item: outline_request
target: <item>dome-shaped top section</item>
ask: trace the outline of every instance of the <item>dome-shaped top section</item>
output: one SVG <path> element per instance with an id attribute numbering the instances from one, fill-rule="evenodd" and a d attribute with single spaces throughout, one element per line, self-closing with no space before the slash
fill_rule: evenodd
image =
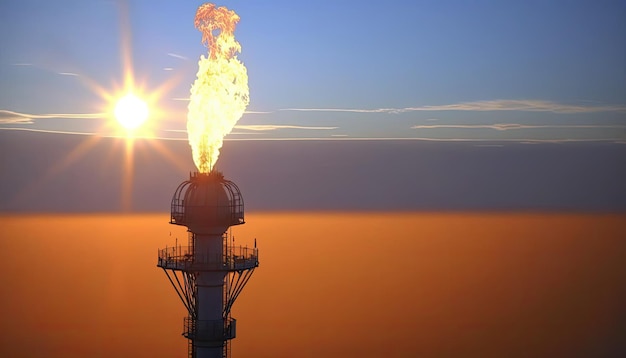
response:
<path id="1" fill-rule="evenodd" d="M 192 231 L 202 230 L 225 229 L 230 226 L 244 224 L 244 210 L 243 199 L 239 189 L 233 182 L 226 180 L 221 172 L 213 171 L 206 174 L 202 173 L 193 173 L 188 180 L 179 185 L 172 199 L 171 212 L 171 223 L 186 226 Z"/>

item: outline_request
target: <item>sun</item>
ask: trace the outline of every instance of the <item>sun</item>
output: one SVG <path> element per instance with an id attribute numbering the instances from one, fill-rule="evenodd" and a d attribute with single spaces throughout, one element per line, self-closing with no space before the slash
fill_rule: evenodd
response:
<path id="1" fill-rule="evenodd" d="M 149 111 L 146 102 L 132 93 L 129 93 L 120 98 L 115 105 L 114 114 L 118 122 L 127 130 L 134 130 L 140 126 L 148 119 Z"/>

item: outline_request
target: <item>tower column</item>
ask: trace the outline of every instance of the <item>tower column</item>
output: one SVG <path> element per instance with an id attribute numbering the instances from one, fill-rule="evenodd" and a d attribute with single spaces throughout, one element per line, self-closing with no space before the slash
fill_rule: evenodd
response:
<path id="1" fill-rule="evenodd" d="M 186 181 L 179 185 L 172 200 L 171 224 L 186 226 L 191 234 L 190 246 L 186 247 L 170 247 L 160 250 L 157 265 L 163 269 L 189 313 L 185 323 L 183 335 L 190 340 L 189 355 L 195 358 L 215 358 L 228 356 L 229 341 L 236 336 L 236 321 L 229 315 L 232 305 L 258 265 L 258 252 L 255 244 L 254 248 L 228 246 L 225 234 L 230 226 L 244 224 L 243 199 L 238 188 L 234 183 L 224 179 L 220 172 L 210 172 L 206 174 L 194 174 Z"/>
<path id="2" fill-rule="evenodd" d="M 224 320 L 223 314 L 224 300 L 224 281 L 227 271 L 219 270 L 198 272 L 196 278 L 197 299 L 196 336 L 194 344 L 197 357 L 216 358 L 223 357 L 224 346 L 225 342 L 223 334 Z M 223 234 L 201 234 L 194 237 L 194 261 L 206 263 L 208 268 L 221 268 L 224 263 Z"/>

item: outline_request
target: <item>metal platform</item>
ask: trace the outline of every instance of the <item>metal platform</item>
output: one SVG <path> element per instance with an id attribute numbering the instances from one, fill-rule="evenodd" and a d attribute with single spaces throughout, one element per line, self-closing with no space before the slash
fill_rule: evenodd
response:
<path id="1" fill-rule="evenodd" d="M 184 321 L 184 327 L 183 336 L 189 339 L 204 341 L 211 341 L 222 342 L 226 340 L 234 339 L 236 336 L 236 319 L 230 318 L 230 317 L 224 320 L 195 320 L 185 316 Z"/>
<path id="2" fill-rule="evenodd" d="M 193 252 L 193 246 L 176 246 L 174 247 L 169 247 L 159 250 L 157 266 L 166 269 L 190 272 L 215 271 L 236 271 L 252 269 L 259 266 L 258 253 L 258 249 L 240 246 L 232 246 L 227 248 L 227 254 L 222 255 L 216 254 L 201 254 Z"/>

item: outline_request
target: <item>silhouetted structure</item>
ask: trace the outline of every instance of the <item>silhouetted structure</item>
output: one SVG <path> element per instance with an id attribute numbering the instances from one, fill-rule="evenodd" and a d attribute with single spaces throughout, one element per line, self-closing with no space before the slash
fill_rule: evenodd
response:
<path id="1" fill-rule="evenodd" d="M 236 320 L 230 316 L 231 307 L 259 263 L 256 240 L 253 248 L 234 246 L 227 233 L 229 226 L 244 224 L 244 204 L 239 188 L 232 182 L 225 179 L 220 172 L 212 171 L 207 174 L 197 173 L 190 175 L 190 179 L 180 184 L 173 195 L 171 206 L 171 224 L 186 226 L 189 233 L 188 246 L 177 246 L 159 250 L 157 266 L 162 268 L 188 311 L 189 315 L 185 318 L 183 335 L 189 340 L 189 358 L 228 357 L 230 350 L 230 340 L 236 337 Z"/>

